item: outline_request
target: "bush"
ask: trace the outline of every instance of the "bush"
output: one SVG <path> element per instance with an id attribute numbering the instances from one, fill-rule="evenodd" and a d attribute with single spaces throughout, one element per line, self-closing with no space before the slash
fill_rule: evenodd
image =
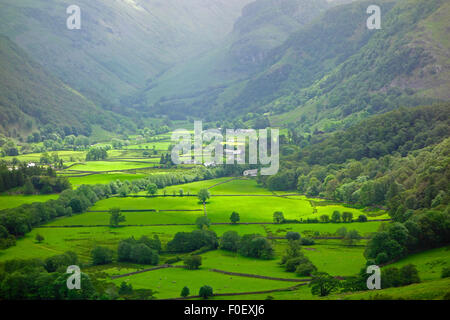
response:
<path id="1" fill-rule="evenodd" d="M 285 221 L 285 219 L 283 213 L 279 211 L 275 212 L 274 211 L 273 218 L 274 223 L 279 224 L 284 223 Z"/>
<path id="2" fill-rule="evenodd" d="M 178 262 L 182 260 L 181 258 L 177 256 L 177 257 L 167 259 L 165 262 L 167 264 L 173 264 Z"/>
<path id="3" fill-rule="evenodd" d="M 186 257 L 184 260 L 184 265 L 190 270 L 194 270 L 199 269 L 202 263 L 202 257 L 198 255 L 193 255 Z"/>
<path id="4" fill-rule="evenodd" d="M 264 237 L 260 235 L 256 234 L 247 234 L 249 235 L 244 235 L 241 239 L 239 246 L 239 253 L 245 256 L 250 257 L 265 259 L 272 259 L 274 254 L 274 250 L 270 242 Z"/>
<path id="5" fill-rule="evenodd" d="M 408 285 L 415 283 L 419 283 L 420 280 L 417 269 L 414 265 L 408 264 L 399 269 L 395 267 L 387 268 L 382 269 L 381 278 L 381 285 L 383 289 L 391 287 L 396 287 Z"/>
<path id="6" fill-rule="evenodd" d="M 286 238 L 289 240 L 299 240 L 301 237 L 300 233 L 296 232 L 293 232 L 289 231 L 288 233 L 287 231 Z"/>
<path id="7" fill-rule="evenodd" d="M 236 231 L 230 230 L 231 231 L 226 231 L 222 236 L 220 246 L 220 248 L 224 250 L 228 250 L 236 253 L 239 247 L 240 236 L 239 235 Z"/>
<path id="8" fill-rule="evenodd" d="M 445 267 L 442 269 L 441 278 L 445 278 L 450 277 L 450 267 Z"/>
<path id="9" fill-rule="evenodd" d="M 301 241 L 300 239 L 302 245 L 306 245 L 307 246 L 316 244 L 315 243 L 315 242 L 312 238 L 306 237 L 302 238 L 301 237 Z"/>
<path id="10" fill-rule="evenodd" d="M 180 296 L 184 298 L 187 298 L 185 297 L 189 296 L 190 292 L 189 288 L 186 285 L 182 290 Z"/>
<path id="11" fill-rule="evenodd" d="M 203 248 L 216 249 L 218 246 L 218 242 L 216 233 L 212 231 L 208 230 L 195 230 L 189 233 L 187 232 L 180 232 L 176 233 L 173 239 L 167 243 L 167 250 L 170 252 L 178 252 L 182 253 L 187 252 L 191 252 Z"/>
<path id="12" fill-rule="evenodd" d="M 120 286 L 118 291 L 119 295 L 129 295 L 133 293 L 133 289 L 131 284 L 127 284 L 126 282 L 122 282 Z"/>
<path id="13" fill-rule="evenodd" d="M 340 222 L 341 216 L 340 212 L 336 210 L 336 212 L 335 210 L 332 214 L 331 221 L 335 223 L 336 223 Z"/>
<path id="14" fill-rule="evenodd" d="M 159 257 L 158 252 L 161 248 L 161 244 L 158 237 L 155 236 L 154 239 L 150 239 L 146 236 L 142 236 L 139 240 L 135 240 L 133 237 L 126 239 L 120 241 L 118 247 L 118 261 L 134 262 L 135 263 L 156 265 L 159 261 Z"/>
<path id="15" fill-rule="evenodd" d="M 132 247 L 130 254 L 130 261 L 140 264 L 144 264 L 157 265 L 159 261 L 159 257 L 157 252 L 156 251 L 149 248 L 149 247 L 142 243 L 138 243 Z"/>
<path id="16" fill-rule="evenodd" d="M 299 264 L 296 269 L 295 271 L 297 275 L 302 276 L 311 276 L 312 273 L 317 271 L 317 270 L 316 266 L 311 263 L 312 262 L 308 261 L 307 262 Z"/>
<path id="17" fill-rule="evenodd" d="M 199 291 L 199 296 L 200 296 L 205 299 L 207 299 L 209 297 L 213 296 L 213 288 L 209 286 L 205 285 L 206 286 L 202 286 Z"/>
<path id="18" fill-rule="evenodd" d="M 307 258 L 302 254 L 297 257 L 293 258 L 292 258 L 286 261 L 285 266 L 287 272 L 295 272 L 298 266 L 301 264 L 309 262 L 308 258 Z"/>
<path id="19" fill-rule="evenodd" d="M 359 215 L 358 220 L 356 221 L 361 222 L 367 222 L 367 220 L 368 220 L 366 215 Z"/>
<path id="20" fill-rule="evenodd" d="M 233 211 L 230 217 L 230 221 L 234 224 L 235 224 L 240 221 L 240 217 L 239 213 Z"/>
<path id="21" fill-rule="evenodd" d="M 59 268 L 65 269 L 69 266 L 72 265 L 76 265 L 78 262 L 77 254 L 74 252 L 68 251 L 63 254 L 59 255 L 57 255 L 47 258 L 44 263 L 44 267 L 47 271 L 48 272 L 56 272 Z M 64 272 L 67 270 L 63 270 Z"/>
<path id="22" fill-rule="evenodd" d="M 208 228 L 209 228 L 210 224 L 211 224 L 211 220 L 207 217 L 205 216 L 201 216 L 196 219 L 196 224 L 199 229 Z"/>
<path id="23" fill-rule="evenodd" d="M 113 256 L 114 252 L 110 249 L 106 247 L 98 246 L 97 245 L 91 252 L 92 261 L 93 265 L 101 265 L 111 263 L 113 259 Z"/>
<path id="24" fill-rule="evenodd" d="M 383 264 L 389 261 L 389 259 L 387 253 L 383 252 L 382 252 L 378 254 L 375 260 L 375 263 L 378 265 Z"/>

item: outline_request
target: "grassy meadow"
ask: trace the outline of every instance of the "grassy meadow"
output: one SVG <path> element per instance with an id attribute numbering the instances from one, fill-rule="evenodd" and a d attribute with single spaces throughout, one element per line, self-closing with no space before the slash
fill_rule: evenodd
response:
<path id="1" fill-rule="evenodd" d="M 368 239 L 384 222 L 374 220 L 390 218 L 384 211 L 369 212 L 364 208 L 351 208 L 344 204 L 328 203 L 320 199 L 311 199 L 292 191 L 273 192 L 257 184 L 256 179 L 223 177 L 214 179 L 169 186 L 159 190 L 156 197 L 149 197 L 144 191 L 124 197 L 115 196 L 98 202 L 83 213 L 55 219 L 40 227 L 35 228 L 17 241 L 17 245 L 0 251 L 0 262 L 12 259 L 45 258 L 68 251 L 75 251 L 86 266 L 85 272 L 105 281 L 119 285 L 124 281 L 133 285 L 133 289 L 153 289 L 159 299 L 179 297 L 182 287 L 188 286 L 192 294 L 196 294 L 202 285 L 213 286 L 215 293 L 239 293 L 288 288 L 299 283 L 228 275 L 210 271 L 214 269 L 277 278 L 300 279 L 295 273 L 287 273 L 279 263 L 288 246 L 287 240 L 281 238 L 286 236 L 287 232 L 298 232 L 304 237 L 316 238 L 314 245 L 301 247 L 303 252 L 319 270 L 335 276 L 351 276 L 357 274 L 365 264 L 364 250 Z M 275 252 L 274 259 L 266 260 L 250 258 L 219 249 L 202 253 L 202 265 L 199 270 L 192 271 L 181 268 L 169 268 L 146 272 L 113 280 L 111 276 L 124 274 L 152 266 L 119 263 L 116 256 L 113 263 L 105 266 L 90 266 L 92 249 L 96 246 L 106 246 L 116 251 L 119 241 L 126 238 L 158 235 L 164 247 L 178 232 L 190 232 L 197 229 L 196 219 L 205 215 L 204 208 L 212 224 L 209 228 L 220 237 L 227 231 L 234 230 L 240 235 L 249 234 L 259 234 L 269 237 Z M 82 185 L 105 184 L 115 181 L 131 181 L 144 178 L 151 174 L 161 174 L 186 170 L 182 166 L 176 169 L 157 169 L 161 150 L 167 150 L 170 142 L 166 141 L 133 144 L 118 150 L 110 150 L 108 160 L 102 161 L 85 161 L 85 152 L 60 151 L 57 155 L 65 161 L 65 169 L 58 171 L 59 176 L 67 176 L 74 190 Z M 393 264 L 398 267 L 410 263 L 417 265 L 421 278 L 426 281 L 438 281 L 436 288 L 444 287 L 439 278 L 442 268 L 450 263 L 447 247 L 412 255 Z M 335 223 L 295 223 L 273 224 L 274 211 L 282 211 L 285 219 L 298 221 L 332 214 L 335 210 L 352 212 L 354 221 L 362 214 L 367 215 L 369 222 Z M 278 299 L 313 299 L 309 286 L 301 286 L 295 290 L 270 293 L 219 297 L 213 299 L 264 299 L 268 296 Z M 12 208 L 26 203 L 39 202 L 56 199 L 59 195 L 0 195 L 0 209 Z M 340 239 L 324 239 L 336 236 L 336 231 L 343 227 L 349 230 L 356 230 L 365 238 L 352 246 L 345 245 Z M 417 291 L 401 288 L 382 290 L 395 297 L 400 289 L 406 294 L 416 298 L 429 287 L 429 282 L 416 285 Z M 109 227 L 109 209 L 119 207 L 126 220 L 117 228 Z M 331 295 L 329 299 L 370 299 L 372 293 L 354 293 L 346 295 Z M 211 195 L 204 206 L 196 196 L 200 189 L 208 189 Z M 160 264 L 175 257 L 183 257 L 188 254 L 164 253 L 160 257 Z M 39 161 L 40 154 L 30 154 L 16 157 L 23 161 Z M 240 214 L 240 223 L 230 225 L 230 215 L 234 210 Z M 143 155 L 143 149 L 151 152 L 154 148 L 158 152 L 150 158 Z M 35 239 L 38 233 L 45 239 L 39 243 Z"/>

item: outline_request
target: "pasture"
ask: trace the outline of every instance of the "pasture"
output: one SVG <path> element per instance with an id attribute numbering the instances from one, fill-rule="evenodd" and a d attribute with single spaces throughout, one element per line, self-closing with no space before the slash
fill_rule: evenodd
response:
<path id="1" fill-rule="evenodd" d="M 69 177 L 69 181 L 75 189 L 76 188 L 84 184 L 88 185 L 99 184 L 107 184 L 113 181 L 123 181 L 127 180 L 131 182 L 131 181 L 141 179 L 146 177 L 148 175 L 141 173 L 123 173 L 119 172 L 117 173 L 106 173 L 89 175 L 85 176 L 75 177 Z M 70 174 L 72 173 L 67 173 Z"/>
<path id="2" fill-rule="evenodd" d="M 24 204 L 30 204 L 36 202 L 45 202 L 52 199 L 57 199 L 59 195 L 55 194 L 51 194 L 49 195 L 0 195 L 0 210 L 12 208 L 20 206 Z"/>
<path id="3" fill-rule="evenodd" d="M 433 249 L 410 255 L 394 263 L 385 266 L 385 268 L 394 267 L 400 268 L 408 264 L 413 264 L 418 268 L 419 276 L 422 281 L 427 280 L 431 280 L 440 279 L 442 270 L 445 267 L 450 267 L 450 246 L 440 247 L 442 248 Z"/>
<path id="4" fill-rule="evenodd" d="M 91 161 L 83 163 L 78 163 L 72 166 L 65 171 L 72 171 L 95 172 L 102 172 L 117 171 L 128 170 L 139 169 L 157 166 L 159 165 L 159 163 L 153 162 L 129 161 L 130 162 L 124 161 Z"/>
<path id="5" fill-rule="evenodd" d="M 179 297 L 182 289 L 185 285 L 190 289 L 191 295 L 198 295 L 199 290 L 204 284 L 213 287 L 214 293 L 256 292 L 255 291 L 278 289 L 290 287 L 296 284 L 292 282 L 278 281 L 227 275 L 215 272 L 209 271 L 203 268 L 199 270 L 188 270 L 180 268 L 167 268 L 134 275 L 110 281 L 118 285 L 124 281 L 131 284 L 136 289 L 151 289 L 157 291 L 156 297 L 160 299 L 173 298 Z"/>

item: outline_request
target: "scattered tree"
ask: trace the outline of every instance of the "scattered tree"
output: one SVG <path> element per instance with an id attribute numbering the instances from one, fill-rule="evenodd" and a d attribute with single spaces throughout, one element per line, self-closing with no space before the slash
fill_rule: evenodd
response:
<path id="1" fill-rule="evenodd" d="M 199 291 L 199 296 L 200 296 L 205 299 L 209 299 L 208 298 L 213 296 L 213 288 L 209 286 L 205 285 L 206 286 L 202 286 Z"/>
<path id="2" fill-rule="evenodd" d="M 110 226 L 115 227 L 117 227 L 121 222 L 125 222 L 126 220 L 125 216 L 122 215 L 120 208 L 116 207 L 115 208 L 111 208 L 109 211 L 110 215 Z"/>
<path id="3" fill-rule="evenodd" d="M 230 222 L 231 220 L 232 224 L 235 224 L 240 221 L 240 217 L 239 213 L 238 213 L 234 211 L 233 211 L 230 217 Z"/>
<path id="4" fill-rule="evenodd" d="M 208 189 L 200 189 L 198 192 L 198 197 L 201 202 L 204 203 L 210 198 L 210 193 Z"/>
<path id="5" fill-rule="evenodd" d="M 224 250 L 232 251 L 233 252 L 237 252 L 239 245 L 240 238 L 239 234 L 235 231 L 234 230 L 230 230 L 223 233 L 220 244 L 220 248 Z"/>
<path id="6" fill-rule="evenodd" d="M 197 225 L 199 229 L 205 229 L 209 228 L 211 223 L 210 219 L 206 216 L 201 216 L 196 219 L 196 225 Z"/>
<path id="7" fill-rule="evenodd" d="M 202 257 L 198 255 L 190 255 L 184 259 L 184 265 L 190 270 L 194 270 L 199 269 L 202 263 Z"/>
<path id="8" fill-rule="evenodd" d="M 190 291 L 188 287 L 186 285 L 182 290 L 180 296 L 184 298 L 188 297 L 190 293 Z"/>
<path id="9" fill-rule="evenodd" d="M 96 246 L 91 252 L 92 261 L 93 265 L 102 265 L 107 264 L 112 262 L 114 252 L 110 249 L 106 247 L 98 246 Z"/>
<path id="10" fill-rule="evenodd" d="M 35 240 L 39 243 L 41 243 L 44 239 L 44 238 L 41 234 L 37 233 L 39 234 L 36 234 Z"/>
<path id="11" fill-rule="evenodd" d="M 274 223 L 280 224 L 284 222 L 285 221 L 283 213 L 279 211 L 275 211 L 273 215 L 273 219 Z"/>
<path id="12" fill-rule="evenodd" d="M 336 210 L 336 212 L 335 210 L 332 214 L 331 220 L 333 223 L 337 223 L 340 222 L 341 218 L 340 212 Z"/>
<path id="13" fill-rule="evenodd" d="M 153 196 L 156 194 L 158 189 L 156 184 L 154 183 L 150 183 L 147 187 L 147 194 Z"/>
<path id="14" fill-rule="evenodd" d="M 311 292 L 313 295 L 317 295 L 322 297 L 326 296 L 335 291 L 337 291 L 340 285 L 339 281 L 332 276 L 324 272 L 316 272 L 312 274 L 312 281 L 308 284 L 311 288 Z"/>

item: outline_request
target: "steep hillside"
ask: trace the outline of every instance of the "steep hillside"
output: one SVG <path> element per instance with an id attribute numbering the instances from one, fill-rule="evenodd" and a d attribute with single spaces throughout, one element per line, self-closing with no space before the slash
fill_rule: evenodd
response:
<path id="1" fill-rule="evenodd" d="M 145 87 L 146 83 L 174 64 L 213 47 L 220 43 L 225 35 L 229 33 L 242 8 L 249 0 L 191 0 L 187 2 L 183 0 L 158 0 L 154 1 L 140 0 L 93 1 L 83 0 L 75 2 L 81 9 L 81 30 L 68 30 L 66 26 L 67 15 L 66 8 L 75 3 L 71 1 L 43 0 L 5 0 L 0 3 L 0 34 L 6 35 L 33 56 L 36 60 L 62 80 L 95 101 L 109 105 L 123 95 L 128 94 L 139 88 Z"/>
<path id="2" fill-rule="evenodd" d="M 450 126 L 450 102 L 440 105 L 411 108 L 403 108 L 380 115 L 374 116 L 362 121 L 358 124 L 343 131 L 336 132 L 325 136 L 320 134 L 312 137 L 310 146 L 302 149 L 299 154 L 299 159 L 303 160 L 310 164 L 317 164 L 326 165 L 332 163 L 341 163 L 350 159 L 357 160 L 364 158 L 376 158 L 395 153 L 405 156 L 411 151 L 420 149 L 440 142 L 449 136 Z"/>
<path id="3" fill-rule="evenodd" d="M 261 44 L 258 40 L 258 29 L 268 38 L 286 26 L 294 26 L 296 19 L 295 10 L 287 10 L 290 14 L 285 16 L 282 9 L 271 12 L 279 18 L 271 19 L 264 15 L 264 10 L 250 10 L 239 19 L 233 33 L 234 37 L 241 30 L 249 31 L 241 39 L 250 39 L 242 49 L 238 40 L 230 45 L 226 61 L 224 57 L 219 69 L 213 55 L 195 61 L 186 68 L 179 69 L 162 77 L 148 93 L 149 100 L 141 100 L 140 110 L 167 114 L 178 117 L 196 115 L 208 120 L 241 119 L 251 125 L 263 116 L 269 116 L 271 124 L 275 126 L 289 126 L 303 133 L 313 130 L 331 131 L 352 125 L 371 115 L 386 112 L 402 106 L 414 106 L 449 100 L 450 62 L 450 45 L 447 34 L 449 26 L 450 2 L 442 0 L 384 0 L 378 2 L 382 13 L 382 30 L 367 30 L 366 21 L 369 16 L 365 11 L 372 1 L 359 1 L 332 7 L 315 19 L 293 31 L 282 44 L 267 51 L 251 43 Z M 239 69 L 239 62 L 248 67 L 246 73 Z M 263 18 L 258 20 L 250 12 L 259 12 Z M 255 21 L 261 24 L 259 28 L 249 28 Z M 246 8 L 253 8 L 257 4 L 250 4 Z M 279 20 L 281 16 L 285 17 L 282 24 Z M 291 2 L 285 1 L 287 9 Z"/>
<path id="4" fill-rule="evenodd" d="M 152 112 L 171 114 L 171 117 L 185 116 L 184 109 L 189 109 L 188 114 L 204 114 L 204 109 L 210 110 L 218 101 L 220 95 L 224 94 L 225 89 L 233 87 L 235 83 L 240 87 L 240 81 L 244 81 L 251 75 L 258 72 L 265 58 L 269 55 L 270 51 L 280 45 L 294 32 L 311 21 L 327 8 L 332 5 L 323 0 L 316 1 L 310 0 L 257 0 L 244 7 L 241 17 L 237 20 L 231 33 L 226 39 L 223 45 L 212 51 L 196 57 L 172 68 L 139 94 L 129 101 L 143 112 L 149 111 L 148 105 L 153 105 Z"/>
<path id="5" fill-rule="evenodd" d="M 32 59 L 20 48 L 6 37 L 0 35 L 0 132 L 14 137 L 13 132 L 19 133 L 24 131 L 30 132 L 40 126 L 49 124 L 61 128 L 66 127 L 67 134 L 90 134 L 92 124 L 101 124 L 106 128 L 113 129 L 118 117 L 110 114 L 97 107 L 88 99 L 50 74 L 39 64 Z"/>
<path id="6" fill-rule="evenodd" d="M 290 94 L 273 101 L 266 105 L 265 110 L 272 110 L 276 107 L 284 110 L 293 109 L 284 115 L 272 117 L 272 123 L 276 124 L 297 121 L 296 125 L 305 129 L 315 124 L 318 129 L 327 131 L 343 125 L 349 125 L 362 117 L 387 111 L 402 106 L 412 106 L 435 100 L 449 101 L 448 89 L 450 80 L 450 44 L 445 31 L 450 27 L 448 17 L 450 13 L 450 3 L 446 1 L 401 0 L 397 2 L 393 8 L 382 17 L 382 29 L 371 32 L 369 41 L 357 52 L 304 90 L 292 90 Z"/>

